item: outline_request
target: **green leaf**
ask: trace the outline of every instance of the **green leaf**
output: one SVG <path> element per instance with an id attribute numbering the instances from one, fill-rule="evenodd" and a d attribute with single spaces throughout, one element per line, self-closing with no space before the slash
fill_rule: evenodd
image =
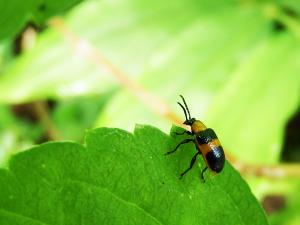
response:
<path id="1" fill-rule="evenodd" d="M 179 75 L 183 77 L 191 74 L 195 77 L 210 70 L 210 65 L 202 66 L 208 62 L 215 68 L 207 79 L 222 84 L 223 78 L 218 82 L 218 72 L 225 68 L 224 75 L 235 63 L 235 59 L 240 53 L 239 49 L 253 43 L 265 34 L 262 29 L 265 24 L 265 19 L 254 7 L 244 8 L 227 0 L 217 5 L 208 1 L 180 1 L 174 2 L 127 0 L 122 0 L 115 4 L 104 1 L 87 1 L 75 8 L 66 19 L 66 25 L 76 35 L 89 43 L 105 57 L 109 59 L 113 65 L 125 73 L 132 79 L 136 79 L 146 73 L 150 75 L 160 66 L 165 66 L 163 81 L 171 82 L 168 78 Z M 115 79 L 107 70 L 105 66 L 97 66 L 87 53 L 85 41 L 75 46 L 55 30 L 50 29 L 40 35 L 35 48 L 21 56 L 0 78 L 0 102 L 17 103 L 47 98 L 58 98 L 95 93 L 102 93 L 118 84 Z M 235 45 L 228 45 L 236 35 Z M 232 53 L 228 59 L 223 60 L 223 56 L 227 57 L 227 52 Z M 175 61 L 179 67 L 172 69 Z M 213 62 L 221 62 L 221 65 L 211 64 Z M 245 25 L 250 29 L 244 32 Z M 236 36 L 243 32 L 242 37 Z M 166 61 L 170 58 L 170 62 Z"/>
<path id="2" fill-rule="evenodd" d="M 256 190 L 255 194 L 261 201 L 267 211 L 268 219 L 270 225 L 296 225 L 300 224 L 300 219 L 299 215 L 298 210 L 300 206 L 300 196 L 299 192 L 300 184 L 299 179 L 295 177 L 290 177 L 287 179 L 273 179 L 271 182 L 263 177 L 253 177 L 248 177 L 247 182 L 250 186 L 252 190 Z"/>
<path id="3" fill-rule="evenodd" d="M 207 17 L 207 20 L 201 20 L 184 33 L 170 49 L 166 48 L 160 53 L 166 56 L 163 63 L 147 70 L 142 80 L 142 85 L 152 92 L 164 97 L 166 102 L 183 117 L 182 109 L 175 104 L 181 93 L 185 96 L 191 109 L 193 116 L 204 121 L 207 126 L 214 128 L 217 132 L 225 148 L 237 157 L 245 162 L 256 163 L 275 163 L 279 161 L 281 153 L 284 134 L 284 127 L 289 118 L 298 109 L 300 97 L 299 54 L 300 50 L 298 40 L 289 33 L 265 33 L 265 37 L 259 30 L 266 29 L 265 23 L 258 12 L 256 7 L 242 11 L 236 9 L 228 10 L 222 15 Z M 97 126 L 117 126 L 131 131 L 133 124 L 133 120 L 139 123 L 148 123 L 165 128 L 170 124 L 159 115 L 155 115 L 145 103 L 140 101 L 127 91 L 121 91 L 113 100 L 103 113 L 98 116 Z M 234 36 L 231 38 L 226 36 L 226 30 L 230 30 L 229 34 Z M 202 29 L 206 30 L 206 36 L 201 36 Z M 262 34 L 259 41 L 255 38 L 258 34 Z M 214 37 L 213 46 L 209 44 Z M 127 107 L 134 104 L 136 107 Z M 236 38 L 235 42 L 232 38 Z"/>
<path id="4" fill-rule="evenodd" d="M 19 118 L 15 117 L 15 116 L 12 112 L 11 108 L 8 106 L 4 106 L 0 105 L 0 167 L 5 166 L 10 155 L 15 153 L 25 148 L 29 148 L 40 138 L 42 134 L 42 130 L 40 124 L 33 124 L 28 121 L 24 121 Z"/>
<path id="5" fill-rule="evenodd" d="M 180 138 L 170 137 L 155 128 L 147 126 L 138 126 L 132 134 L 119 129 L 103 128 L 92 130 L 87 133 L 85 146 L 69 142 L 43 144 L 25 152 L 15 155 L 10 161 L 9 170 L 0 169 L 0 224 L 49 224 L 131 224 L 174 224 L 178 225 L 207 224 L 260 225 L 267 224 L 264 213 L 247 185 L 236 171 L 226 162 L 224 170 L 218 176 L 211 176 L 207 174 L 205 183 L 200 182 L 199 173 L 204 161 L 200 160 L 196 166 L 182 180 L 178 180 L 179 173 L 186 169 L 195 150 L 192 144 L 184 146 L 173 155 L 164 156 L 165 152 L 175 147 Z"/>
<path id="6" fill-rule="evenodd" d="M 293 180 L 289 179 L 286 183 L 285 185 L 289 187 L 293 187 L 292 190 L 288 191 L 281 190 L 281 194 L 278 190 L 275 194 L 276 195 L 282 196 L 284 200 L 284 207 L 276 212 L 272 213 L 269 217 L 269 223 L 272 225 L 280 224 L 283 225 L 296 225 L 300 224 L 299 210 L 300 204 L 299 198 L 300 200 L 299 189 L 300 187 L 299 180 Z"/>
<path id="7" fill-rule="evenodd" d="M 266 38 L 269 34 L 266 30 L 268 22 L 261 12 L 257 5 L 251 5 L 247 7 L 242 7 L 242 5 L 235 4 L 219 9 L 218 13 L 211 9 L 204 14 L 199 15 L 192 20 L 179 30 L 170 40 L 163 43 L 158 47 L 148 62 L 143 70 L 143 75 L 141 78 L 141 85 L 151 93 L 155 93 L 181 115 L 182 111 L 173 103 L 177 101 L 179 94 L 183 94 L 188 100 L 189 104 L 192 108 L 193 115 L 204 120 L 211 111 L 208 110 L 218 93 L 231 79 L 236 69 L 240 63 L 247 59 L 248 55 L 260 40 Z M 104 126 L 108 125 L 117 126 L 126 129 L 130 129 L 133 125 L 132 120 L 142 123 L 149 123 L 168 129 L 170 123 L 164 120 L 160 115 L 156 115 L 149 109 L 145 103 L 138 100 L 125 90 L 120 93 L 108 106 L 106 111 L 100 116 L 96 126 Z M 128 107 L 128 105 L 137 105 L 134 107 Z M 121 118 L 127 118 L 125 121 Z"/>
<path id="8" fill-rule="evenodd" d="M 96 119 L 98 115 L 104 107 L 108 102 L 110 98 L 114 93 L 116 91 L 112 91 L 100 96 L 92 96 L 80 97 L 59 101 L 55 107 L 52 113 L 53 122 L 55 125 L 61 139 L 64 140 L 69 140 L 82 142 L 84 135 L 86 129 L 92 128 Z"/>
<path id="9" fill-rule="evenodd" d="M 261 42 L 252 53 L 247 60 L 237 68 L 232 78 L 218 94 L 209 111 L 208 118 L 208 123 L 215 127 L 222 138 L 224 146 L 245 162 L 260 163 L 274 163 L 279 161 L 284 137 L 284 131 L 286 123 L 298 107 L 300 97 L 299 93 L 300 81 L 298 74 L 300 67 L 298 62 L 300 49 L 298 43 L 299 41 L 289 35 L 283 34 L 281 35 Z"/>
<path id="10" fill-rule="evenodd" d="M 12 0 L 8 1 L 4 0 L 0 0 L 0 22 L 1 26 L 0 33 L 0 39 L 9 38 L 17 33 L 27 22 L 31 22 L 33 20 L 39 23 L 43 22 L 51 16 L 56 14 L 61 13 L 75 5 L 82 0 L 67 0 L 59 1 L 43 0 L 45 1 L 39 0 L 26 0 L 26 3 L 22 4 L 17 0 Z"/>

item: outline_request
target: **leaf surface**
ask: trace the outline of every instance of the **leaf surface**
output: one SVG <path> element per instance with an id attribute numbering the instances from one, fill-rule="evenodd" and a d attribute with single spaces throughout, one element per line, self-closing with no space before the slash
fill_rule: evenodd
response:
<path id="1" fill-rule="evenodd" d="M 178 177 L 179 173 L 187 167 L 195 150 L 193 144 L 184 146 L 174 155 L 164 156 L 165 152 L 173 148 L 178 143 L 179 138 L 170 137 L 155 128 L 148 126 L 138 126 L 132 134 L 119 129 L 103 128 L 92 130 L 87 133 L 85 147 L 75 143 L 49 143 L 38 146 L 28 151 L 15 155 L 10 161 L 9 169 L 0 169 L 0 224 L 48 224 L 125 224 L 172 224 L 176 225 L 195 224 L 252 224 L 267 224 L 265 216 L 260 206 L 247 185 L 236 171 L 227 162 L 222 173 L 217 176 L 206 175 L 206 183 L 201 183 L 199 177 L 200 167 L 204 167 L 203 162 L 200 158 L 195 168 L 180 181 Z"/>
<path id="2" fill-rule="evenodd" d="M 45 1 L 37 0 L 26 0 L 25 4 L 20 4 L 20 1 L 16 0 L 12 0 L 8 1 L 4 0 L 0 0 L 0 22 L 1 26 L 0 33 L 0 40 L 2 39 L 9 38 L 17 34 L 24 25 L 29 22 L 34 22 L 43 23 L 48 18 L 56 14 L 61 13 L 75 5 L 82 0 L 65 0 L 59 1 L 43 0 Z"/>

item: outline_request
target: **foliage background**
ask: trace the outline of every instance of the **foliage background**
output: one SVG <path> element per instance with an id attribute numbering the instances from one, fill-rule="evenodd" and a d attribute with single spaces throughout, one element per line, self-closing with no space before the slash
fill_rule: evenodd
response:
<path id="1" fill-rule="evenodd" d="M 105 126 L 122 128 L 132 131 L 136 123 L 153 125 L 167 132 L 172 125 L 184 117 L 176 102 L 180 93 L 184 95 L 194 116 L 216 130 L 231 160 L 241 172 L 267 211 L 270 224 L 300 224 L 300 218 L 297 212 L 300 206 L 299 183 L 300 171 L 298 163 L 300 158 L 299 136 L 300 44 L 300 5 L 296 0 L 266 1 L 178 1 L 172 2 L 127 0 L 115 1 L 43 1 L 31 0 L 21 5 L 16 1 L 0 2 L 0 140 L 0 162 L 4 168 L 10 155 L 34 145 L 51 140 L 68 140 L 82 142 L 86 129 Z"/>

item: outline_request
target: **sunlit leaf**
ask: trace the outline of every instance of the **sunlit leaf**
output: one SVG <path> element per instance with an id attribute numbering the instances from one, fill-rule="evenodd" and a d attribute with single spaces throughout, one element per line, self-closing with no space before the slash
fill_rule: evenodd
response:
<path id="1" fill-rule="evenodd" d="M 196 166 L 183 180 L 178 180 L 178 173 L 188 165 L 194 150 L 194 145 L 187 146 L 172 156 L 164 156 L 164 153 L 175 146 L 177 141 L 157 129 L 147 126 L 139 126 L 133 134 L 117 129 L 102 128 L 88 132 L 86 139 L 86 147 L 73 143 L 50 143 L 41 145 L 13 157 L 10 162 L 9 170 L 0 170 L 0 224 L 104 224 L 128 225 L 141 224 L 205 224 L 219 224 L 223 223 L 235 225 L 239 224 L 260 225 L 267 224 L 265 216 L 260 206 L 239 174 L 227 163 L 222 173 L 215 177 L 208 177 L 205 183 L 200 182 L 199 175 L 200 167 Z"/>

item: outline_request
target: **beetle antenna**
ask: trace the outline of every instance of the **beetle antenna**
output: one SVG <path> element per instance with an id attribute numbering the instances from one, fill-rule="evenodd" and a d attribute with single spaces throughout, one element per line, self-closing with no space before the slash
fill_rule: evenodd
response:
<path id="1" fill-rule="evenodd" d="M 187 105 L 185 100 L 183 96 L 181 94 L 180 97 L 181 97 L 183 101 L 185 106 L 188 113 L 189 119 L 191 119 L 190 112 Z"/>
<path id="2" fill-rule="evenodd" d="M 177 102 L 181 107 L 183 109 L 185 116 L 187 122 L 188 118 L 187 115 L 186 110 L 183 105 L 179 102 Z"/>

